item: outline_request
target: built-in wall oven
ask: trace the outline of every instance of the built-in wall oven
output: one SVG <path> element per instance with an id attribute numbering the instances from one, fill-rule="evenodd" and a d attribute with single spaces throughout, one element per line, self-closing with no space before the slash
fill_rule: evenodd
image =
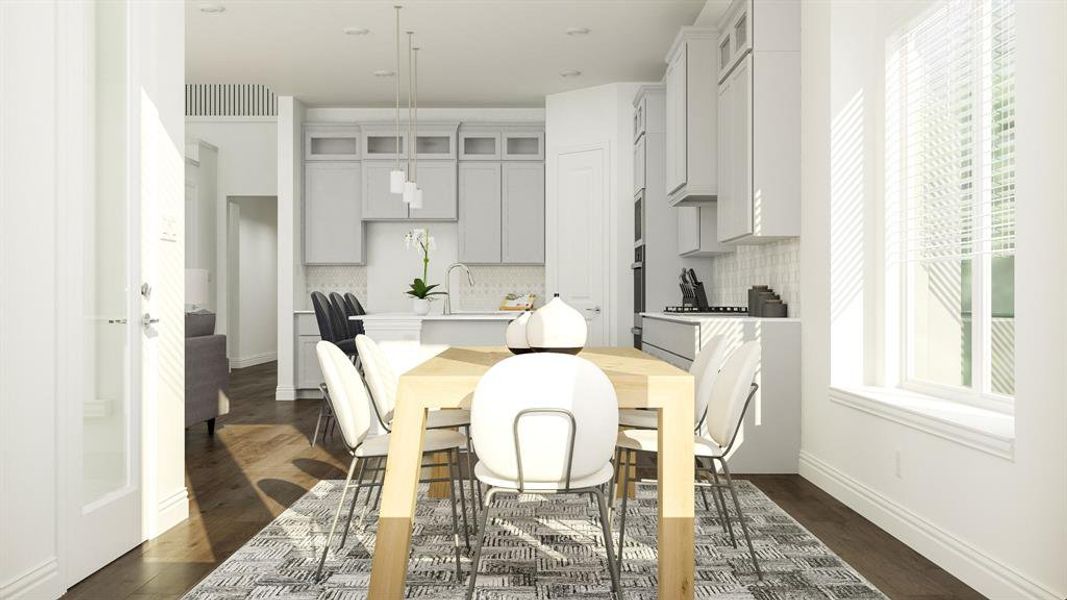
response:
<path id="1" fill-rule="evenodd" d="M 641 350 L 642 327 L 642 322 L 641 313 L 645 311 L 645 249 L 644 245 L 637 245 L 634 250 L 634 262 L 630 265 L 633 273 L 634 289 L 633 297 L 634 315 L 634 319 L 633 326 L 631 330 L 634 338 L 634 347 Z"/>

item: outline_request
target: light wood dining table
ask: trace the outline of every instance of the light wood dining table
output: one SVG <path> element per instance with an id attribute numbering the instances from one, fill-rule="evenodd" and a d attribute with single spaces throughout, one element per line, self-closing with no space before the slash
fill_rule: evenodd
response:
<path id="1" fill-rule="evenodd" d="M 694 593 L 694 459 L 693 445 L 694 380 L 691 375 L 663 361 L 632 348 L 586 348 L 578 355 L 598 365 L 613 383 L 620 408 L 649 408 L 659 411 L 658 494 L 658 599 L 691 600 Z M 478 381 L 492 365 L 513 355 L 503 347 L 452 347 L 401 375 L 396 402 L 368 595 L 376 600 L 398 600 L 404 597 L 422 454 L 422 436 L 428 409 L 469 408 Z"/>

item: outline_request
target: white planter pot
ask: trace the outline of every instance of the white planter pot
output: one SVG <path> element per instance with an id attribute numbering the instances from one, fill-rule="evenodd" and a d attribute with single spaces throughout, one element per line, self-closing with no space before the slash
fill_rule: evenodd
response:
<path id="1" fill-rule="evenodd" d="M 420 315 L 427 315 L 430 311 L 430 303 L 429 299 L 413 298 L 413 309 L 415 314 Z"/>

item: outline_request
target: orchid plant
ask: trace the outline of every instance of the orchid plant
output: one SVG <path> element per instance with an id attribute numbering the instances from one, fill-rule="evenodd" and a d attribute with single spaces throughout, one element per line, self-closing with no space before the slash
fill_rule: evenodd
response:
<path id="1" fill-rule="evenodd" d="M 422 254 L 423 270 L 423 277 L 414 279 L 409 288 L 405 293 L 413 298 L 426 299 L 435 295 L 444 295 L 445 292 L 433 291 L 439 284 L 427 285 L 428 267 L 430 260 L 430 250 L 436 248 L 435 240 L 429 233 L 428 229 L 420 229 L 416 228 L 407 232 L 404 237 L 405 247 L 409 249 L 414 248 Z"/>

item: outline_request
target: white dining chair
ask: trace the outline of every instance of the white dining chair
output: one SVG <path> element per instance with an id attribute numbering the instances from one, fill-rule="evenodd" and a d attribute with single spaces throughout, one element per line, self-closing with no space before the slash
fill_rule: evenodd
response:
<path id="1" fill-rule="evenodd" d="M 383 463 L 388 452 L 390 434 L 371 434 L 372 416 L 371 402 L 365 386 L 352 362 L 334 343 L 321 341 L 316 344 L 317 358 L 329 392 L 328 399 L 346 447 L 352 458 L 315 576 L 320 581 L 325 563 L 344 505 L 347 493 L 353 486 L 352 480 L 358 463 L 359 469 L 353 497 L 340 547 L 344 547 L 355 507 L 361 488 L 368 487 L 367 496 L 371 493 L 370 488 L 380 484 L 364 483 L 363 479 L 369 462 Z M 423 440 L 423 453 L 444 452 L 448 454 L 448 465 L 451 476 L 447 480 L 450 486 L 453 537 L 457 580 L 461 577 L 459 529 L 456 505 L 455 480 L 459 473 L 458 452 L 466 441 L 464 436 L 453 430 L 426 431 Z M 379 467 L 384 471 L 384 464 Z"/>
<path id="2" fill-rule="evenodd" d="M 697 396 L 701 397 L 707 408 L 703 426 L 693 440 L 698 472 L 702 472 L 707 480 L 705 486 L 714 489 L 717 507 L 735 548 L 737 544 L 722 489 L 729 489 L 737 515 L 757 576 L 762 580 L 762 574 L 728 466 L 728 457 L 742 444 L 738 434 L 747 408 L 758 387 L 755 379 L 760 366 L 761 347 L 759 342 L 751 341 L 742 345 L 728 357 L 712 383 L 698 388 Z M 617 447 L 635 461 L 637 452 L 654 453 L 658 451 L 658 432 L 654 430 L 629 429 L 618 432 Z M 619 563 L 618 571 L 622 570 L 628 495 L 623 493 L 620 516 Z M 629 469 L 621 469 L 622 489 L 629 485 Z M 720 469 L 725 479 L 725 484 L 718 477 Z"/>
<path id="3" fill-rule="evenodd" d="M 383 432 L 390 432 L 399 384 L 399 377 L 379 345 L 366 335 L 358 335 L 355 339 L 356 346 L 362 361 L 364 377 L 370 390 L 376 417 L 375 425 Z M 466 440 L 466 463 L 473 510 L 476 506 L 474 500 L 481 490 L 474 485 L 472 456 L 473 450 L 470 435 L 470 410 L 464 409 L 428 410 L 425 428 L 429 430 L 446 429 L 463 429 Z M 470 548 L 467 516 L 466 493 L 461 490 L 460 499 L 463 510 L 465 545 Z M 476 511 L 473 520 L 478 520 Z M 378 497 L 373 504 L 378 505 Z"/>
<path id="4" fill-rule="evenodd" d="M 699 433 L 705 418 L 711 388 L 727 355 L 728 345 L 726 335 L 715 335 L 698 352 L 688 370 L 695 380 L 694 391 L 694 431 Z M 658 411 L 647 409 L 621 409 L 620 414 L 620 427 L 635 429 L 658 430 Z M 622 469 L 634 470 L 637 466 L 622 462 L 623 450 L 621 446 L 616 451 L 615 463 L 617 473 Z M 705 510 L 710 510 L 706 490 L 701 487 L 701 494 Z M 612 486 L 608 505 L 614 508 L 616 487 Z M 720 502 L 716 501 L 716 507 L 726 520 L 730 517 L 722 512 Z"/>
<path id="5" fill-rule="evenodd" d="M 606 499 L 600 487 L 612 480 L 613 468 L 610 461 L 618 426 L 618 405 L 614 388 L 607 375 L 591 362 L 576 356 L 551 353 L 537 353 L 510 357 L 492 366 L 478 383 L 472 400 L 472 435 L 479 452 L 475 473 L 478 480 L 489 487 L 485 496 L 467 591 L 468 600 L 473 596 L 489 516 L 497 494 L 588 494 L 596 498 L 613 589 L 618 598 L 622 597 L 612 545 Z"/>

